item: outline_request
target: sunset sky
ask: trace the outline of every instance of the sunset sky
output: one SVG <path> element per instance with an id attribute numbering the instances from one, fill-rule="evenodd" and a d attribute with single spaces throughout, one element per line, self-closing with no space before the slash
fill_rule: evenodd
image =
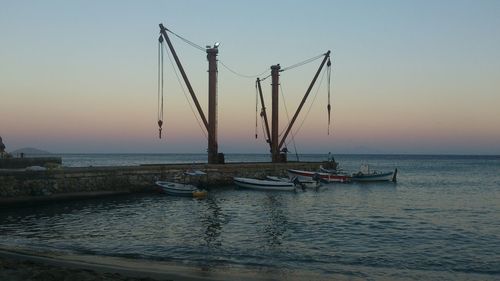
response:
<path id="1" fill-rule="evenodd" d="M 500 1 L 314 1 L 69 1 L 0 1 L 0 134 L 9 151 L 24 147 L 33 147 L 57 153 L 133 153 L 206 152 L 206 140 L 191 110 L 169 62 L 165 61 L 165 139 L 157 139 L 157 42 L 160 24 L 202 46 L 220 43 L 218 60 L 234 70 L 245 75 L 255 75 L 267 70 L 263 77 L 270 73 L 270 66 L 278 63 L 285 67 L 331 50 L 333 66 L 332 89 L 333 123 L 327 136 L 327 89 L 325 81 L 313 91 L 299 118 L 296 128 L 301 124 L 316 93 L 317 97 L 295 140 L 298 153 L 399 153 L 432 154 L 500 154 Z M 243 78 L 232 73 L 219 63 L 219 151 L 227 153 L 267 153 L 269 149 L 259 124 L 259 138 L 255 140 L 255 78 Z M 172 41 L 207 115 L 207 55 L 171 35 Z M 319 65 L 319 60 L 302 67 L 283 72 L 280 77 L 288 111 L 292 115 Z M 271 87 L 269 78 L 262 84 L 270 112 Z M 280 113 L 282 129 L 287 120 L 283 104 Z"/>

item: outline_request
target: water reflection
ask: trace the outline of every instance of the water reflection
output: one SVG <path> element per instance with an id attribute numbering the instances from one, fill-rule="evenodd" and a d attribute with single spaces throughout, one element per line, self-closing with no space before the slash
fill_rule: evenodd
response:
<path id="1" fill-rule="evenodd" d="M 210 248 L 217 248 L 221 246 L 221 240 L 220 238 L 223 226 L 227 223 L 227 219 L 225 213 L 224 215 L 221 208 L 217 203 L 216 199 L 210 196 L 205 201 L 207 207 L 206 211 L 200 214 L 202 223 L 205 228 L 204 234 L 205 234 L 203 238 L 206 244 Z"/>
<path id="2" fill-rule="evenodd" d="M 269 193 L 266 197 L 263 203 L 264 211 L 267 216 L 264 222 L 264 234 L 266 234 L 266 240 L 269 247 L 274 248 L 279 246 L 282 244 L 283 236 L 287 230 L 288 224 L 288 219 L 284 211 L 283 212 L 284 206 L 283 200 L 279 194 Z"/>

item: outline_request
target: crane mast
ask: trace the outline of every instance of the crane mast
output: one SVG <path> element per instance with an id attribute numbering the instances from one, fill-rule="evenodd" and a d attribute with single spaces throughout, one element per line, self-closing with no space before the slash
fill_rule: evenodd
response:
<path id="1" fill-rule="evenodd" d="M 272 103 L 271 132 L 269 130 L 269 125 L 260 83 L 261 80 L 258 77 L 257 82 L 262 108 L 261 114 L 263 117 L 265 122 L 267 138 L 271 148 L 272 163 L 286 162 L 286 154 L 281 152 L 288 136 L 295 122 L 313 87 L 326 62 L 328 61 L 328 67 L 330 67 L 330 51 L 326 52 L 323 59 L 299 105 L 295 113 L 285 131 L 280 141 L 279 138 L 279 111 L 279 74 L 282 70 L 279 64 L 271 66 Z M 330 110 L 330 104 L 328 104 L 328 110 Z"/>
<path id="2" fill-rule="evenodd" d="M 210 46 L 206 48 L 207 58 L 209 64 L 208 69 L 209 76 L 208 83 L 208 121 L 200 104 L 176 52 L 167 33 L 168 29 L 164 27 L 164 25 L 160 23 L 159 25 L 161 34 L 159 39 L 161 43 L 165 39 L 174 59 L 198 112 L 204 126 L 208 133 L 208 164 L 224 164 L 224 156 L 222 153 L 218 153 L 217 130 L 217 69 L 217 62 L 218 46 L 217 42 L 213 47 Z"/>

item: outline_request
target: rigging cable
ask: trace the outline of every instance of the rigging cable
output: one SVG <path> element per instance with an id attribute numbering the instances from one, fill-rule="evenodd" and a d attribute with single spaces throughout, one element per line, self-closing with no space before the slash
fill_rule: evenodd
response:
<path id="1" fill-rule="evenodd" d="M 263 78 L 259 80 L 261 81 L 261 82 L 265 80 L 270 77 L 271 77 L 271 74 L 268 75 Z"/>
<path id="2" fill-rule="evenodd" d="M 326 55 L 326 53 L 324 53 L 319 55 L 308 59 L 290 66 L 289 67 L 285 67 L 280 70 L 280 72 L 282 72 L 293 69 L 294 68 L 299 67 L 314 61 Z"/>
<path id="3" fill-rule="evenodd" d="M 180 39 L 186 43 L 197 49 L 202 50 L 200 51 L 206 52 L 206 49 L 195 43 L 181 36 L 166 28 L 165 28 L 166 30 Z"/>
<path id="4" fill-rule="evenodd" d="M 176 68 L 175 67 L 171 57 L 167 49 L 167 54 L 172 67 L 176 76 L 177 80 L 186 99 L 195 119 L 197 122 L 204 136 L 208 139 L 207 131 L 206 133 L 201 123 L 197 116 L 189 99 L 183 85 L 181 81 L 178 73 Z"/>
<path id="5" fill-rule="evenodd" d="M 292 131 L 292 141 L 296 134 L 298 134 L 309 114 L 316 99 L 320 88 L 323 81 L 324 79 L 325 73 L 323 70 L 323 74 L 320 81 L 318 85 L 318 87 L 315 94 L 313 99 L 304 118 L 301 123 L 299 127 L 294 134 Z"/>
<path id="6" fill-rule="evenodd" d="M 243 78 L 247 78 L 252 79 L 264 74 L 265 73 L 268 71 L 267 69 L 260 73 L 255 75 L 250 75 L 242 74 L 232 69 L 225 64 L 220 60 L 218 60 L 221 65 L 229 71 L 234 74 Z"/>
<path id="7" fill-rule="evenodd" d="M 290 118 L 286 104 L 284 92 L 282 88 L 282 83 L 279 84 L 280 87 L 282 98 L 286 114 L 288 121 L 288 123 L 287 128 L 288 127 L 291 121 Z M 296 147 L 296 143 L 294 139 L 294 134 L 292 133 L 291 137 L 294 148 L 294 149 L 296 156 L 298 162 L 299 160 L 298 152 Z M 285 130 L 283 130 L 279 135 L 281 136 L 284 132 Z M 285 148 L 287 146 L 286 142 L 285 144 Z M 286 127 L 284 128 L 285 129 L 286 129 Z"/>
<path id="8" fill-rule="evenodd" d="M 157 113 L 157 117 L 158 121 L 157 121 L 159 128 L 159 137 L 161 140 L 162 134 L 163 116 L 164 110 L 163 105 L 164 75 L 163 68 L 164 64 L 163 55 L 163 47 L 162 49 L 163 41 L 163 37 L 161 36 L 159 37 L 158 48 L 158 92 Z"/>

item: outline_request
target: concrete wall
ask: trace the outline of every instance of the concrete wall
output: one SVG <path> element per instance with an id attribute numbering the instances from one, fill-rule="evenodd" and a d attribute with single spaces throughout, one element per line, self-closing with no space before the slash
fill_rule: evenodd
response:
<path id="1" fill-rule="evenodd" d="M 316 170 L 320 163 L 303 162 L 278 164 L 268 163 L 233 163 L 221 165 L 193 164 L 153 165 L 119 167 L 102 167 L 68 168 L 51 169 L 43 171 L 0 170 L 0 206 L 14 204 L 21 202 L 28 202 L 96 196 L 112 194 L 138 192 L 146 192 L 154 190 L 154 180 L 182 180 L 184 171 L 191 169 L 197 169 L 206 172 L 208 176 L 202 176 L 192 180 L 197 182 L 201 180 L 203 185 L 212 188 L 233 184 L 232 177 L 236 176 L 258 178 L 263 178 L 268 175 L 286 176 L 286 169 L 293 169 Z"/>

